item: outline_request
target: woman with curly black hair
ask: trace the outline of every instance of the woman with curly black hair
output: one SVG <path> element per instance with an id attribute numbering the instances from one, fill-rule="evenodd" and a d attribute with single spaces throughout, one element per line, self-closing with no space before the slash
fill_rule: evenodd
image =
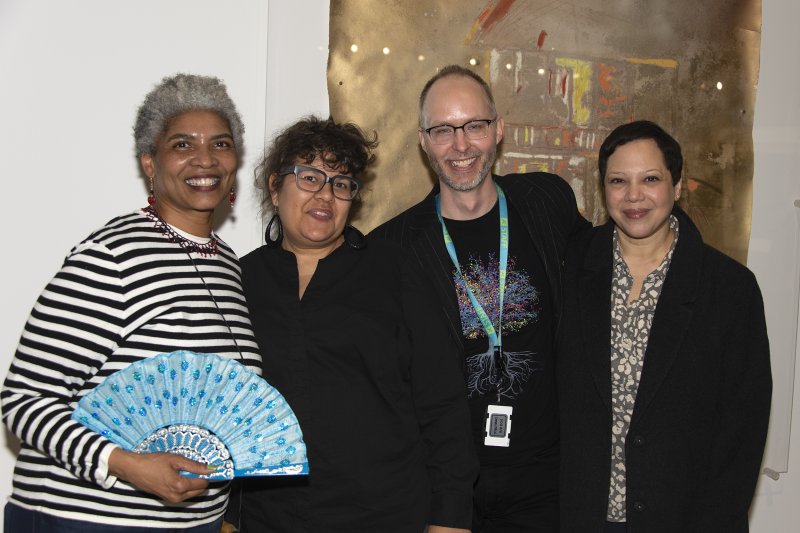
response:
<path id="1" fill-rule="evenodd" d="M 310 474 L 307 479 L 247 479 L 241 506 L 240 530 L 244 532 L 266 531 L 281 533 L 352 531 L 421 533 L 428 524 L 430 531 L 465 531 L 471 521 L 471 490 L 478 469 L 472 448 L 463 380 L 443 322 L 423 276 L 400 248 L 383 240 L 367 239 L 347 222 L 362 189 L 364 172 L 371 161 L 376 141 L 364 135 L 356 125 L 309 117 L 289 127 L 276 138 L 257 171 L 257 185 L 263 192 L 264 211 L 272 215 L 266 231 L 266 245 L 243 258 L 243 281 L 256 335 L 262 350 L 264 372 L 292 406 L 302 427 L 308 451 Z"/>

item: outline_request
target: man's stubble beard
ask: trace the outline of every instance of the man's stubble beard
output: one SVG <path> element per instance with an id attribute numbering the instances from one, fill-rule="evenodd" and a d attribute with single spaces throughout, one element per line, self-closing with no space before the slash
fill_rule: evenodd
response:
<path id="1" fill-rule="evenodd" d="M 471 181 L 464 183 L 455 181 L 451 179 L 440 165 L 434 156 L 427 154 L 431 166 L 441 182 L 442 182 L 449 188 L 453 190 L 462 192 L 474 190 L 479 187 L 490 173 L 496 159 L 497 148 L 495 144 L 489 152 L 485 152 L 485 161 L 477 176 Z"/>

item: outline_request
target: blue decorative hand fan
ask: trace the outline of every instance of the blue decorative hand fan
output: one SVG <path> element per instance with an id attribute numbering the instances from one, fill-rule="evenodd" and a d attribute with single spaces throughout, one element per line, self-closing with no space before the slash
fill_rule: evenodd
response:
<path id="1" fill-rule="evenodd" d="M 179 351 L 138 361 L 111 375 L 79 401 L 72 418 L 127 450 L 140 453 L 171 452 L 217 467 L 217 471 L 201 476 L 185 473 L 189 476 L 215 480 L 247 476 L 308 474 L 308 466 L 305 446 L 297 419 L 282 395 L 262 378 L 237 361 L 210 354 Z"/>

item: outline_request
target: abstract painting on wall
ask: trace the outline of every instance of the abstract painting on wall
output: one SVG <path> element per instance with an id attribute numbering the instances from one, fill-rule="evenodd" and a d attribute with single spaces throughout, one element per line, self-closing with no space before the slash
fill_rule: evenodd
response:
<path id="1" fill-rule="evenodd" d="M 354 223 L 366 231 L 424 198 L 434 182 L 418 143 L 418 95 L 426 80 L 447 64 L 455 63 L 471 68 L 489 82 L 506 127 L 494 172 L 501 174 L 540 170 L 557 173 L 573 187 L 582 214 L 596 225 L 606 219 L 597 178 L 597 151 L 605 136 L 617 125 L 637 118 L 657 121 L 680 141 L 685 155 L 683 205 L 698 224 L 706 241 L 744 263 L 749 237 L 753 167 L 752 125 L 758 74 L 761 20 L 761 0 L 579 0 L 417 0 L 410 2 L 375 0 L 331 0 L 330 53 L 328 77 L 331 115 L 377 132 L 381 143 L 372 181 L 364 194 L 364 205 Z"/>

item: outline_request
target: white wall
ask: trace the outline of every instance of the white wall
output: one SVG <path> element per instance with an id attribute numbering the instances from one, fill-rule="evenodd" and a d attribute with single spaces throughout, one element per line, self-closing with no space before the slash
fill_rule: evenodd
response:
<path id="1" fill-rule="evenodd" d="M 252 188 L 253 163 L 268 136 L 295 118 L 311 112 L 328 115 L 326 76 L 329 0 L 298 0 L 288 1 L 238 0 L 224 3 L 217 0 L 138 0 L 134 2 L 111 2 L 104 0 L 0 0 L 0 160 L 6 185 L 0 277 L 4 282 L 0 321 L 0 379 L 4 377 L 23 326 L 33 302 L 74 244 L 112 217 L 146 205 L 146 191 L 133 154 L 132 126 L 136 109 L 147 92 L 163 77 L 180 71 L 218 76 L 225 81 L 246 125 L 245 156 L 239 172 L 239 193 L 234 220 L 225 221 L 219 232 L 241 255 L 260 245 L 262 232 Z M 0 505 L 7 499 L 17 443 L 15 438 L 0 431 Z"/>
<path id="2" fill-rule="evenodd" d="M 795 343 L 798 324 L 798 262 L 800 258 L 800 208 L 794 207 L 794 201 L 800 198 L 800 178 L 797 171 L 800 152 L 800 60 L 800 35 L 795 29 L 800 16 L 800 3 L 774 0 L 767 0 L 762 3 L 763 15 L 760 75 L 756 106 L 754 132 L 755 169 L 752 230 L 748 263 L 758 277 L 764 297 L 773 362 L 774 395 L 771 437 L 764 466 L 774 468 L 785 456 L 777 437 L 790 434 L 788 460 L 788 473 L 782 474 L 777 482 L 762 475 L 751 511 L 751 530 L 757 533 L 800 531 L 800 410 L 800 394 L 793 394 L 800 382 L 800 365 L 791 365 L 798 355 Z"/>
<path id="3" fill-rule="evenodd" d="M 238 0 L 226 3 L 213 0 L 138 0 L 134 2 L 110 2 L 102 0 L 0 0 L 0 162 L 5 172 L 6 193 L 1 278 L 5 281 L 0 321 L 0 377 L 4 375 L 30 307 L 71 246 L 110 217 L 144 205 L 146 192 L 133 156 L 131 129 L 134 113 L 143 96 L 161 77 L 179 71 L 213 74 L 224 79 L 246 122 L 246 155 L 239 174 L 240 192 L 235 221 L 226 221 L 219 232 L 242 255 L 261 243 L 261 226 L 251 188 L 253 162 L 272 133 L 304 113 L 328 114 L 326 75 L 328 32 L 328 0 Z M 800 76 L 797 59 L 800 55 L 800 36 L 792 26 L 800 17 L 800 4 L 767 0 L 763 4 L 762 62 L 755 123 L 756 173 L 750 262 L 759 277 L 767 302 L 770 333 L 780 339 L 772 348 L 786 350 L 791 342 L 795 302 L 774 267 L 797 259 L 787 245 L 797 233 L 799 210 L 783 208 L 800 194 L 796 158 L 800 151 Z M 789 457 L 789 472 L 776 481 L 762 477 L 751 514 L 753 533 L 792 532 L 800 520 L 800 430 L 795 422 Z M 0 503 L 8 496 L 15 449 L 15 437 L 0 438 Z M 800 393 L 794 397 L 794 419 L 800 414 Z"/>

